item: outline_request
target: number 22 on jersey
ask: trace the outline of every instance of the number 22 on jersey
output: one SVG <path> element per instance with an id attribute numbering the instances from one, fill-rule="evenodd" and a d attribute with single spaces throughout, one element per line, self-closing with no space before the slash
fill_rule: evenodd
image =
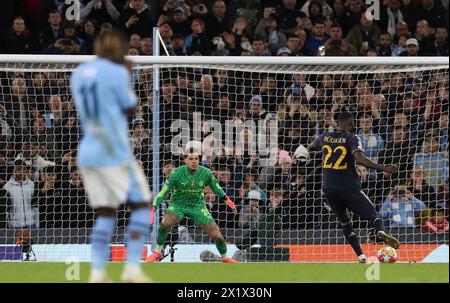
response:
<path id="1" fill-rule="evenodd" d="M 339 170 L 342 170 L 347 169 L 347 163 L 343 164 L 342 163 L 345 158 L 347 154 L 347 149 L 343 146 L 338 146 L 334 148 L 334 151 L 329 145 L 325 145 L 322 147 L 322 151 L 327 153 L 326 154 L 323 163 L 323 168 Z M 340 155 L 334 163 L 331 163 L 333 159 L 329 159 L 334 155 Z"/>

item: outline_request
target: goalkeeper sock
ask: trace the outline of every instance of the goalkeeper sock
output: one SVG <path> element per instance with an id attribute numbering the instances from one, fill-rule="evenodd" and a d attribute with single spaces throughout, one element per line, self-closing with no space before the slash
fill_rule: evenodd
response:
<path id="1" fill-rule="evenodd" d="M 361 247 L 357 236 L 353 228 L 352 223 L 347 223 L 346 225 L 342 224 L 344 235 L 346 239 L 352 247 L 356 254 L 359 256 L 363 254 L 362 248 Z"/>
<path id="2" fill-rule="evenodd" d="M 136 264 L 140 263 L 143 247 L 146 241 L 146 236 L 149 230 L 149 222 L 150 210 L 141 208 L 133 211 L 131 215 L 130 222 L 127 229 L 127 247 L 128 245 L 127 254 L 127 262 L 131 264 Z"/>
<path id="3" fill-rule="evenodd" d="M 163 248 L 163 246 L 166 240 L 168 232 L 168 230 L 161 227 L 158 229 L 157 238 L 157 246 L 156 250 L 159 252 L 161 252 Z"/>
<path id="4" fill-rule="evenodd" d="M 216 240 L 215 244 L 222 258 L 227 258 L 227 246 L 224 238 L 219 238 L 221 239 Z"/>
<path id="5" fill-rule="evenodd" d="M 109 246 L 114 229 L 115 223 L 115 218 L 111 217 L 101 216 L 97 218 L 93 231 L 92 236 L 92 268 L 97 269 L 104 269 L 109 256 Z"/>

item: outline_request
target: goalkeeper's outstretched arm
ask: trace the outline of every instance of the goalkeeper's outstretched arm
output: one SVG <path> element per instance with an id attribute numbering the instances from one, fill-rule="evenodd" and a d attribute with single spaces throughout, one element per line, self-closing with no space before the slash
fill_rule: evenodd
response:
<path id="1" fill-rule="evenodd" d="M 152 206 L 152 211 L 150 219 L 150 224 L 153 224 L 154 219 L 156 211 L 159 206 L 164 200 L 168 193 L 172 191 L 174 180 L 173 176 L 171 173 L 169 177 L 166 181 L 163 187 L 154 200 Z"/>
<path id="2" fill-rule="evenodd" d="M 217 180 L 213 174 L 211 172 L 211 175 L 209 179 L 209 184 L 208 184 L 213 192 L 217 195 L 218 195 L 221 202 L 225 202 L 232 210 L 234 214 L 237 214 L 237 210 L 235 205 L 233 201 L 229 198 L 221 187 L 218 183 Z"/>

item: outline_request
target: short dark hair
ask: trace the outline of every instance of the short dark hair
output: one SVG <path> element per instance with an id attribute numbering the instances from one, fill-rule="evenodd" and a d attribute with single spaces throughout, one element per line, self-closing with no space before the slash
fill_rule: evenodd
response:
<path id="1" fill-rule="evenodd" d="M 342 30 L 342 26 L 338 23 L 333 23 L 330 28 L 341 28 Z"/>
<path id="2" fill-rule="evenodd" d="M 338 121 L 339 125 L 345 124 L 346 123 L 350 123 L 354 125 L 354 118 L 352 114 L 346 111 L 344 111 L 340 113 L 338 117 Z"/>
<path id="3" fill-rule="evenodd" d="M 323 18 L 319 19 L 314 22 L 314 26 L 317 26 L 315 25 L 319 24 L 325 25 L 325 23 L 323 19 L 321 19 Z"/>

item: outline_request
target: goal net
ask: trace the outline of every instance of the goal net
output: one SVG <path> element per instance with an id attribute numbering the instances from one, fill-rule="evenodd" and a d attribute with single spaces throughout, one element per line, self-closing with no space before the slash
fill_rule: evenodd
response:
<path id="1" fill-rule="evenodd" d="M 363 191 L 371 200 L 384 220 L 387 231 L 397 237 L 402 244 L 398 252 L 400 261 L 439 261 L 439 250 L 448 244 L 448 64 L 427 64 L 424 59 L 412 64 L 398 64 L 384 58 L 373 62 L 338 60 L 317 64 L 312 60 L 296 59 L 277 64 L 248 60 L 225 61 L 221 58 L 196 59 L 163 63 L 140 58 L 131 74 L 132 83 L 140 102 L 136 114 L 130 118 L 130 143 L 156 194 L 172 170 L 183 164 L 183 150 L 194 148 L 199 152 L 201 164 L 212 170 L 224 190 L 237 205 L 238 211 L 236 215 L 207 187 L 204 192 L 205 203 L 227 241 L 230 255 L 242 261 L 353 262 L 357 258 L 346 242 L 334 213 L 322 196 L 322 156 L 320 152 L 308 158 L 306 147 L 319 134 L 337 129 L 336 119 L 338 112 L 347 111 L 355 116 L 356 133 L 361 140 L 366 156 L 379 163 L 399 165 L 399 171 L 391 176 L 358 166 Z M 81 137 L 74 103 L 67 80 L 77 63 L 21 62 L 0 62 L 0 260 L 21 260 L 27 256 L 42 261 L 90 260 L 90 233 L 95 217 L 90 207 L 76 166 L 77 146 Z M 189 218 L 184 218 L 169 234 L 163 262 L 185 262 L 214 261 L 218 253 L 207 234 Z M 125 204 L 117 213 L 117 226 L 111 247 L 110 261 L 123 261 L 125 257 L 124 236 L 129 212 Z M 383 245 L 374 239 L 367 221 L 353 214 L 352 221 L 367 256 L 374 256 Z M 149 239 L 145 255 L 155 246 L 155 232 L 168 206 L 169 195 L 158 211 L 156 223 L 149 227 Z"/>

